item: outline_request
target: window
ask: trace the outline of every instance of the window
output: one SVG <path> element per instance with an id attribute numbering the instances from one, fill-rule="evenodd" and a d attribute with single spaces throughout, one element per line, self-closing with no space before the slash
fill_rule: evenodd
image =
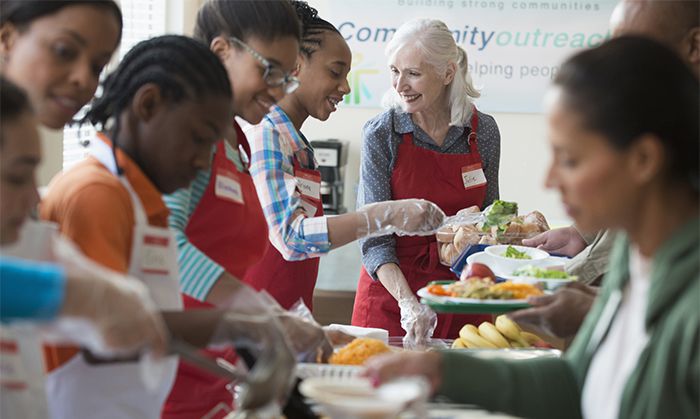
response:
<path id="1" fill-rule="evenodd" d="M 133 46 L 142 40 L 166 33 L 166 0 L 119 0 L 120 6 L 122 11 L 124 24 L 119 50 L 115 57 L 115 61 L 106 67 L 104 74 L 114 69 L 116 65 Z M 87 152 L 80 142 L 93 138 L 95 131 L 90 125 L 84 125 L 81 129 L 76 125 L 64 127 L 63 152 L 63 169 L 65 170 L 85 157 Z M 81 119 L 89 105 L 87 105 L 76 115 L 76 119 Z"/>

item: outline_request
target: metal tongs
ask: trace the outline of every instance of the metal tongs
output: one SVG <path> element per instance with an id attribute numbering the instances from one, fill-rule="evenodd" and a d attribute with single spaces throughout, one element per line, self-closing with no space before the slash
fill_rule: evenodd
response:
<path id="1" fill-rule="evenodd" d="M 177 339 L 172 339 L 169 346 L 170 350 L 175 354 L 179 355 L 185 361 L 197 367 L 230 381 L 245 381 L 246 375 L 240 372 L 237 368 L 227 361 L 221 358 L 212 359 L 201 354 L 198 349 L 183 340 Z"/>

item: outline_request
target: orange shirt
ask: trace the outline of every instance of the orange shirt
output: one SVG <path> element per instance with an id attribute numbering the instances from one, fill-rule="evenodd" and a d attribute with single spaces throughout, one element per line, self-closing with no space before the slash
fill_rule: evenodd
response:
<path id="1" fill-rule="evenodd" d="M 115 175 L 93 157 L 89 157 L 69 170 L 59 174 L 51 181 L 48 191 L 41 204 L 40 215 L 42 219 L 58 223 L 61 233 L 77 244 L 83 253 L 91 259 L 118 272 L 127 273 L 130 260 L 134 225 L 135 221 L 133 204 L 129 192 Z M 117 161 L 135 192 L 139 196 L 150 225 L 166 228 L 169 212 L 162 199 L 161 194 L 134 161 L 117 148 Z M 75 347 L 59 346 L 45 347 L 47 367 L 50 371 L 66 362 L 79 350 Z M 110 141 L 104 135 L 98 134 L 101 140 L 111 145 Z"/>

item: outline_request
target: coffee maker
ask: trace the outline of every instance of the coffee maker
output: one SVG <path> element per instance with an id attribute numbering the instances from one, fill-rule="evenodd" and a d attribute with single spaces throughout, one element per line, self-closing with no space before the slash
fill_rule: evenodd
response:
<path id="1" fill-rule="evenodd" d="M 344 185 L 344 171 L 347 161 L 349 146 L 347 142 L 342 142 L 336 139 L 310 141 L 310 143 L 314 150 L 315 157 L 318 163 L 321 176 L 320 192 L 323 205 L 324 213 L 329 214 L 341 214 L 347 211 L 343 205 Z"/>

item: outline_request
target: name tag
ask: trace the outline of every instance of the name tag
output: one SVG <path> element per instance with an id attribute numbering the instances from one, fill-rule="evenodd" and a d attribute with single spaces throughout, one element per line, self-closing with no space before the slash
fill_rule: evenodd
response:
<path id="1" fill-rule="evenodd" d="M 316 173 L 310 173 L 299 170 L 297 170 L 295 174 L 296 175 L 297 183 L 300 193 L 304 196 L 311 198 L 315 200 L 320 200 L 320 176 Z"/>
<path id="2" fill-rule="evenodd" d="M 302 208 L 304 212 L 304 214 L 308 217 L 313 217 L 316 215 L 317 209 L 317 205 L 313 202 L 302 198 L 301 201 Z"/>
<path id="3" fill-rule="evenodd" d="M 18 342 L 3 333 L 0 337 L 0 386 L 4 391 L 11 390 L 23 390 L 28 387 L 26 374 L 24 369 L 23 362 L 19 348 Z"/>
<path id="4" fill-rule="evenodd" d="M 215 186 L 215 195 L 220 198 L 240 204 L 244 204 L 244 200 L 240 183 L 237 177 L 234 173 L 224 170 L 217 171 Z"/>
<path id="5" fill-rule="evenodd" d="M 169 268 L 167 263 L 168 259 L 169 245 L 169 239 L 166 237 L 161 237 L 145 235 L 143 239 L 143 243 L 141 257 L 141 269 L 143 273 L 150 274 L 155 274 L 170 275 Z"/>
<path id="6" fill-rule="evenodd" d="M 469 166 L 462 167 L 461 172 L 462 178 L 465 190 L 466 190 L 486 185 L 487 182 L 481 164 L 477 163 Z"/>

